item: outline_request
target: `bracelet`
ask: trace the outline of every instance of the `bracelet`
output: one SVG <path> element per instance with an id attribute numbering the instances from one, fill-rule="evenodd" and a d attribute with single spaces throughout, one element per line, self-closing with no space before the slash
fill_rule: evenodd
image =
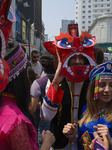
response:
<path id="1" fill-rule="evenodd" d="M 98 134 L 95 138 L 95 141 L 99 136 Z"/>

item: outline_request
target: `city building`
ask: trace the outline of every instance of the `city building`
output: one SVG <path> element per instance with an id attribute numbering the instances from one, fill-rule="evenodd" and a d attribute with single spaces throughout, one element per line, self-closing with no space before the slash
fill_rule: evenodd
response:
<path id="1" fill-rule="evenodd" d="M 68 24 L 75 24 L 75 20 L 63 20 L 62 19 L 61 24 L 60 32 L 66 33 L 68 29 Z"/>
<path id="2" fill-rule="evenodd" d="M 112 11 L 112 0 L 75 0 L 75 23 L 78 23 L 79 29 L 79 33 L 80 35 L 81 31 L 84 31 L 89 29 L 95 19 L 97 19 L 97 17 L 102 15 L 106 13 L 111 13 Z"/>
<path id="3" fill-rule="evenodd" d="M 34 27 L 36 31 L 35 32 L 36 37 L 39 37 L 39 39 L 42 32 L 42 0 L 29 0 L 31 1 L 27 0 L 16 0 L 17 8 L 26 18 L 26 19 L 30 21 L 31 24 L 34 23 Z"/>
<path id="4" fill-rule="evenodd" d="M 44 37 L 45 37 L 45 41 L 48 41 L 48 34 L 45 34 Z"/>
<path id="5" fill-rule="evenodd" d="M 44 42 L 44 24 L 42 22 L 42 0 L 30 0 L 32 1 L 24 0 L 12 0 L 12 4 L 11 4 L 13 8 L 14 12 L 16 16 L 16 23 L 13 24 L 13 33 L 14 39 L 20 43 L 21 45 L 25 46 L 27 54 L 30 56 L 31 51 L 34 49 L 35 49 L 41 52 L 42 51 L 41 44 L 43 40 Z"/>
<path id="6" fill-rule="evenodd" d="M 98 45 L 105 50 L 109 47 L 112 47 L 112 13 L 109 13 L 98 17 L 97 18 L 93 23 L 89 29 L 88 32 L 96 37 L 97 41 L 97 45 Z"/>

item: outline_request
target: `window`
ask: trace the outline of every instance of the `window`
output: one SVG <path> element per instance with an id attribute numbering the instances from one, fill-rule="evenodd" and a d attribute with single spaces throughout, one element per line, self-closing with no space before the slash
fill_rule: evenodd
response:
<path id="1" fill-rule="evenodd" d="M 85 8 L 85 6 L 82 7 Z"/>
<path id="2" fill-rule="evenodd" d="M 91 8 L 91 5 L 89 5 L 88 8 Z"/>
<path id="3" fill-rule="evenodd" d="M 85 21 L 82 21 L 82 23 L 85 23 Z"/>
<path id="4" fill-rule="evenodd" d="M 81 27 L 84 29 L 85 29 L 85 26 Z"/>
<path id="5" fill-rule="evenodd" d="M 19 33 L 21 33 L 21 21 L 20 16 L 17 10 L 16 12 L 16 31 Z"/>
<path id="6" fill-rule="evenodd" d="M 88 13 L 91 13 L 91 10 L 89 10 Z"/>
<path id="7" fill-rule="evenodd" d="M 88 18 L 91 18 L 91 16 L 88 16 Z"/>
<path id="8" fill-rule="evenodd" d="M 82 18 L 85 18 L 85 16 L 82 16 Z"/>
<path id="9" fill-rule="evenodd" d="M 98 16 L 94 16 L 95 20 L 97 17 Z"/>
<path id="10" fill-rule="evenodd" d="M 91 21 L 88 21 L 88 23 L 91 23 Z"/>
<path id="11" fill-rule="evenodd" d="M 97 12 L 97 10 L 94 11 Z"/>
<path id="12" fill-rule="evenodd" d="M 82 12 L 85 13 L 85 11 Z"/>

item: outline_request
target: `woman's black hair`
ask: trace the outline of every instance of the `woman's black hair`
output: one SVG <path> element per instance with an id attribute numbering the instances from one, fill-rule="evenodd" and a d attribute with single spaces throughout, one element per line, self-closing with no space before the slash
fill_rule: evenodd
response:
<path id="1" fill-rule="evenodd" d="M 25 69 L 25 70 L 21 72 L 17 78 L 12 80 L 13 81 L 9 82 L 5 90 L 3 91 L 8 92 L 14 94 L 16 97 L 17 103 L 20 110 L 22 111 L 24 115 L 30 119 L 33 124 L 34 124 L 34 120 L 32 116 L 29 112 L 28 108 L 30 103 L 30 86 L 27 76 L 27 69 Z"/>
<path id="2" fill-rule="evenodd" d="M 32 68 L 27 66 L 27 75 L 30 85 L 31 87 L 31 85 L 36 78 L 37 75 L 36 74 Z"/>
<path id="3" fill-rule="evenodd" d="M 14 94 L 16 96 L 17 104 L 18 106 L 25 116 L 29 118 L 34 125 L 34 120 L 28 109 L 30 102 L 31 99 L 30 94 L 30 85 L 29 81 L 27 77 L 27 68 L 25 69 L 14 79 L 10 82 L 8 84 L 5 90 L 3 91 L 8 92 Z M 4 59 L 7 61 L 10 58 L 16 53 L 14 52 L 17 52 L 19 48 L 19 44 L 18 43 L 14 41 L 15 42 L 9 43 L 8 42 L 7 51 L 7 52 Z"/>

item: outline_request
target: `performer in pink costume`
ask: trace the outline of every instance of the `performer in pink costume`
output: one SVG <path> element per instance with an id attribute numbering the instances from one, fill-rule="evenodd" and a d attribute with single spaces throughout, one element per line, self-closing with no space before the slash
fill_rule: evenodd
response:
<path id="1" fill-rule="evenodd" d="M 9 0 L 3 0 L 0 4 L 0 55 L 0 108 L 0 149 L 3 150 L 38 150 L 37 135 L 36 131 L 32 123 L 33 123 L 33 119 L 31 114 L 29 113 L 28 108 L 30 101 L 30 85 L 27 76 L 27 70 L 26 66 L 27 62 L 27 56 L 21 47 L 18 43 L 14 41 L 11 43 L 7 44 L 12 22 L 10 21 L 14 19 L 14 14 L 12 13 L 12 9 L 9 9 L 11 1 Z M 48 150 L 55 140 L 54 136 L 53 135 L 50 131 L 43 131 L 42 133 L 42 137 L 43 143 L 41 147 L 41 149 L 46 150 Z M 9 20 L 7 20 L 7 16 L 4 15 L 8 14 L 8 10 L 9 10 Z M 9 74 L 9 80 L 8 77 L 8 72 Z M 7 53 L 6 50 L 6 46 L 7 48 Z M 6 27 L 8 28 L 3 28 Z"/>

